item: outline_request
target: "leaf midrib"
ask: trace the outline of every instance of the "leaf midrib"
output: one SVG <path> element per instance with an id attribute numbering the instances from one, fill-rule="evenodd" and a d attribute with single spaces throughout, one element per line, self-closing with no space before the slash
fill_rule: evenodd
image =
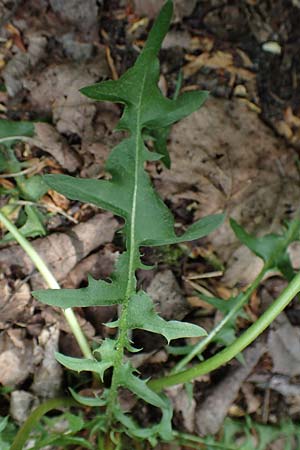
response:
<path id="1" fill-rule="evenodd" d="M 139 161 L 139 145 L 141 130 L 140 115 L 141 117 L 141 107 L 144 94 L 145 83 L 147 72 L 145 71 L 141 85 L 141 88 L 139 98 L 137 105 L 136 132 L 135 133 L 135 163 L 134 184 L 134 188 L 132 200 L 130 236 L 129 245 L 128 252 L 129 250 L 129 261 L 128 278 L 128 282 L 126 292 L 126 301 L 128 302 L 132 289 L 132 284 L 134 273 L 134 262 L 136 250 L 136 209 L 137 205 L 138 183 Z"/>
<path id="2" fill-rule="evenodd" d="M 129 252 L 128 275 L 128 279 L 126 288 L 124 301 L 122 307 L 121 315 L 119 321 L 119 335 L 116 350 L 116 354 L 112 379 L 111 389 L 107 406 L 107 411 L 108 425 L 112 418 L 112 413 L 117 395 L 117 391 L 119 383 L 119 376 L 123 358 L 124 350 L 126 344 L 127 334 L 127 318 L 128 308 L 134 285 L 135 269 L 134 265 L 136 252 L 136 240 L 135 236 L 136 232 L 136 213 L 137 205 L 138 183 L 139 159 L 139 138 L 141 123 L 140 124 L 141 109 L 147 72 L 145 71 L 142 81 L 138 104 L 137 105 L 135 136 L 135 162 L 134 183 L 134 187 L 132 199 L 132 205 L 130 221 L 130 237 L 127 250 Z"/>

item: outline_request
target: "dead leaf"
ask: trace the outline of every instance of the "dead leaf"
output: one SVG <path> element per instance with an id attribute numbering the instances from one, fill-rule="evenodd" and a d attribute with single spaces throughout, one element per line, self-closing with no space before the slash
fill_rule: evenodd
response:
<path id="1" fill-rule="evenodd" d="M 84 4 L 81 0 L 50 0 L 50 4 L 53 11 L 59 15 L 62 19 L 70 23 L 77 28 L 86 34 L 86 37 L 96 37 L 97 33 L 98 13 L 98 6 L 96 0 L 85 0 Z"/>
<path id="2" fill-rule="evenodd" d="M 52 155 L 64 170 L 65 169 L 70 172 L 73 172 L 80 167 L 80 159 L 78 154 L 71 148 L 69 146 L 66 141 L 56 130 L 52 125 L 45 123 L 39 122 L 35 122 L 35 135 L 31 142 L 36 146 L 40 148 L 44 151 Z"/>
<path id="3" fill-rule="evenodd" d="M 12 329 L 8 332 L 2 332 L 0 335 L 0 383 L 7 386 L 13 386 L 21 383 L 33 372 L 34 368 L 33 346 L 33 342 L 25 338 L 25 330 L 16 329 Z"/>
<path id="4" fill-rule="evenodd" d="M 33 241 L 33 245 L 41 256 L 46 262 L 59 282 L 62 281 L 77 263 L 100 245 L 111 241 L 118 226 L 117 222 L 110 213 L 103 213 L 95 216 L 87 222 L 78 224 L 66 233 L 54 233 L 44 238 L 37 239 Z M 0 250 L 0 263 L 5 267 L 16 264 L 20 265 L 24 274 L 29 274 L 34 270 L 34 266 L 31 260 L 19 246 L 14 245 Z M 36 289 L 41 288 L 46 286 L 40 275 L 35 275 L 31 280 L 32 287 Z"/>
<path id="5" fill-rule="evenodd" d="M 31 388 L 34 393 L 40 397 L 45 398 L 54 398 L 60 393 L 62 381 L 62 368 L 55 358 L 55 352 L 58 352 L 59 330 L 57 324 L 48 329 L 44 328 L 38 339 L 39 344 L 43 351 L 43 355 L 41 363 L 34 373 L 34 379 Z"/>
<path id="6" fill-rule="evenodd" d="M 255 388 L 253 384 L 248 382 L 244 382 L 241 388 L 241 389 L 245 397 L 247 406 L 247 414 L 252 414 L 258 411 L 259 408 L 261 404 L 261 399 L 256 395 L 255 394 Z"/>
<path id="7" fill-rule="evenodd" d="M 172 271 L 168 270 L 157 272 L 147 289 L 147 292 L 153 300 L 156 308 L 160 313 L 161 316 L 168 320 L 176 319 L 180 320 L 184 318 L 190 310 L 189 306 L 184 296 Z"/>
<path id="8" fill-rule="evenodd" d="M 168 49 L 176 47 L 179 47 L 184 49 L 188 49 L 190 46 L 191 41 L 191 37 L 189 33 L 187 31 L 171 30 L 170 30 L 166 36 L 166 37 L 163 42 L 162 47 L 164 49 Z"/>
<path id="9" fill-rule="evenodd" d="M 282 312 L 276 319 L 271 326 L 268 339 L 268 349 L 273 361 L 273 373 L 292 376 L 300 375 L 300 331 L 299 327 L 293 326 L 290 323 L 286 315 Z"/>
<path id="10" fill-rule="evenodd" d="M 27 283 L 15 283 L 15 289 L 11 289 L 8 284 L 7 280 L 0 280 L 0 329 L 6 328 L 6 322 L 14 323 L 18 321 L 24 322 L 30 315 L 30 303 L 31 299 L 30 288 Z"/>
<path id="11" fill-rule="evenodd" d="M 109 75 L 104 53 L 102 48 L 94 62 L 81 64 L 77 63 L 59 64 L 47 66 L 45 70 L 37 73 L 33 72 L 24 81 L 24 85 L 30 92 L 30 99 L 32 103 L 38 110 L 52 112 L 54 122 L 58 131 L 67 134 L 74 133 L 81 137 L 93 132 L 91 123 L 96 111 L 96 107 L 94 103 L 79 92 L 80 88 L 98 81 L 102 77 L 106 77 Z"/>
<path id="12" fill-rule="evenodd" d="M 280 231 L 282 220 L 293 218 L 293 211 L 300 209 L 300 198 L 299 175 L 296 167 L 294 150 L 279 142 L 272 132 L 254 112 L 250 111 L 243 101 L 237 99 L 231 100 L 210 99 L 202 108 L 173 127 L 170 140 L 170 151 L 172 155 L 172 171 L 163 170 L 160 174 L 152 170 L 154 182 L 162 197 L 172 203 L 174 209 L 185 202 L 194 202 L 194 220 L 206 215 L 225 211 L 228 217 L 232 217 L 250 232 L 258 235 Z M 242 284 L 247 284 L 253 280 L 261 265 L 256 257 L 238 243 L 227 221 L 226 222 L 217 231 L 209 235 L 209 240 L 220 258 L 225 261 L 229 272 L 225 273 L 226 283 L 231 287 L 238 281 Z"/>
<path id="13" fill-rule="evenodd" d="M 168 396 L 171 400 L 174 410 L 178 414 L 182 417 L 182 424 L 188 432 L 193 433 L 195 428 L 195 418 L 196 402 L 194 398 L 190 398 L 188 394 L 184 385 L 177 385 L 166 389 Z"/>
<path id="14" fill-rule="evenodd" d="M 40 403 L 38 397 L 34 395 L 29 392 L 22 390 L 15 390 L 11 392 L 10 399 L 10 415 L 17 423 L 22 424 L 25 422 L 29 415 Z"/>
<path id="15" fill-rule="evenodd" d="M 255 74 L 249 70 L 241 67 L 236 67 L 234 64 L 233 56 L 231 53 L 225 52 L 219 50 L 214 53 L 204 52 L 199 55 L 195 57 L 191 55 L 191 61 L 183 67 L 183 73 L 186 78 L 190 77 L 200 70 L 203 67 L 207 67 L 213 69 L 225 69 L 229 72 L 235 75 L 239 75 L 242 79 L 249 80 L 255 78 Z"/>
<path id="16" fill-rule="evenodd" d="M 261 338 L 243 352 L 245 360 L 245 365 L 240 365 L 237 367 L 232 367 L 223 380 L 218 385 L 214 387 L 213 391 L 207 396 L 205 400 L 198 405 L 196 411 L 196 430 L 200 435 L 215 434 L 219 431 L 230 407 L 233 403 L 243 383 L 247 378 L 263 354 L 266 350 L 265 344 Z"/>
<path id="17" fill-rule="evenodd" d="M 56 206 L 61 209 L 67 211 L 70 205 L 70 200 L 68 199 L 63 195 L 51 189 L 48 192 L 48 194 L 51 198 Z"/>
<path id="18" fill-rule="evenodd" d="M 47 39 L 40 33 L 33 32 L 27 34 L 27 38 L 29 42 L 27 53 L 19 52 L 7 63 L 2 72 L 2 75 L 4 79 L 6 88 L 9 95 L 13 97 L 15 95 L 23 88 L 23 78 L 27 72 L 35 66 L 44 54 L 47 43 Z"/>
<path id="19" fill-rule="evenodd" d="M 299 117 L 293 113 L 292 108 L 289 106 L 288 106 L 284 113 L 285 119 L 289 125 L 299 128 L 300 126 L 300 117 Z"/>
<path id="20" fill-rule="evenodd" d="M 5 28 L 12 37 L 13 41 L 17 48 L 23 52 L 26 52 L 26 49 L 23 42 L 20 31 L 13 25 L 13 24 L 9 23 L 5 25 Z"/>
<path id="21" fill-rule="evenodd" d="M 64 283 L 64 288 L 77 288 L 82 282 L 87 280 L 88 274 L 92 275 L 95 279 L 104 279 L 108 277 L 112 272 L 117 259 L 119 255 L 119 252 L 112 252 L 109 248 L 105 248 L 95 253 L 94 253 L 85 258 L 76 265 L 70 272 Z"/>
<path id="22" fill-rule="evenodd" d="M 199 50 L 203 52 L 210 52 L 213 48 L 214 44 L 214 40 L 212 37 L 208 36 L 193 36 L 191 40 L 191 44 L 190 46 L 191 50 L 196 51 L 194 50 Z"/>
<path id="23" fill-rule="evenodd" d="M 146 0 L 148 1 L 140 0 L 133 0 L 135 14 L 141 16 L 146 16 L 152 18 L 156 17 L 164 3 L 164 0 Z M 196 5 L 197 0 L 174 0 L 174 16 L 173 21 L 179 21 L 183 19 L 183 17 L 189 16 L 193 11 Z"/>

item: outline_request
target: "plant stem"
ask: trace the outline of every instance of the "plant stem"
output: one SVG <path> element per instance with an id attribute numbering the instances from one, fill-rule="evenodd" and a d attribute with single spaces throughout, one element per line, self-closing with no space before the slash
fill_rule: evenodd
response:
<path id="1" fill-rule="evenodd" d="M 29 436 L 31 431 L 37 424 L 42 417 L 44 415 L 51 410 L 55 409 L 59 409 L 68 406 L 78 406 L 78 403 L 74 400 L 70 398 L 55 398 L 46 401 L 35 409 L 29 416 L 24 424 L 22 425 L 17 434 L 10 449 L 11 450 L 23 450 L 26 442 Z"/>
<path id="2" fill-rule="evenodd" d="M 155 391 L 160 391 L 166 387 L 188 382 L 201 375 L 206 374 L 218 368 L 229 361 L 242 351 L 256 339 L 273 321 L 284 309 L 290 302 L 300 291 L 300 273 L 298 273 L 280 295 L 266 311 L 261 316 L 257 321 L 253 324 L 232 344 L 228 347 L 202 363 L 196 365 L 192 368 L 176 374 L 149 381 L 149 387 Z"/>
<path id="3" fill-rule="evenodd" d="M 21 136 L 9 136 L 1 138 L 0 139 L 0 144 L 6 142 L 17 140 L 27 141 L 31 139 L 29 136 L 25 136 L 19 135 Z"/>
<path id="4" fill-rule="evenodd" d="M 127 285 L 123 304 L 120 316 L 119 329 L 119 334 L 116 346 L 116 354 L 112 379 L 107 406 L 107 412 L 108 430 L 112 424 L 113 414 L 113 410 L 117 400 L 117 395 L 120 371 L 122 366 L 125 346 L 128 340 L 127 317 L 129 302 L 135 290 L 135 264 L 137 249 L 136 239 L 135 235 L 136 231 L 136 220 L 138 177 L 140 161 L 139 160 L 139 151 L 140 139 L 139 135 L 140 131 L 140 108 L 138 108 L 135 142 L 135 162 L 134 185 L 131 214 L 130 233 L 127 245 L 127 249 L 129 258 L 128 268 Z"/>
<path id="5" fill-rule="evenodd" d="M 43 260 L 28 240 L 19 232 L 17 228 L 5 215 L 0 212 L 0 220 L 13 236 L 30 258 L 48 285 L 52 289 L 61 289 L 56 279 Z M 83 354 L 86 358 L 93 359 L 93 356 L 86 338 L 83 333 L 74 312 L 70 307 L 62 311 L 72 331 Z"/>
<path id="6" fill-rule="evenodd" d="M 178 440 L 181 444 L 190 446 L 189 445 L 189 443 L 202 444 L 207 445 L 207 446 L 219 449 L 228 450 L 236 450 L 236 447 L 233 447 L 216 442 L 207 444 L 205 439 L 191 434 L 174 431 L 173 430 L 173 434 L 176 440 Z M 199 449 L 198 445 L 197 447 L 192 447 Z"/>
<path id="7" fill-rule="evenodd" d="M 252 294 L 257 288 L 265 275 L 267 271 L 265 264 L 263 268 L 254 281 L 245 292 L 241 298 L 225 317 L 223 318 L 213 330 L 192 349 L 190 353 L 180 360 L 178 364 L 174 367 L 171 373 L 177 373 L 183 370 L 186 365 L 196 356 L 199 356 L 204 350 L 212 341 L 221 330 L 237 313 L 248 300 Z"/>

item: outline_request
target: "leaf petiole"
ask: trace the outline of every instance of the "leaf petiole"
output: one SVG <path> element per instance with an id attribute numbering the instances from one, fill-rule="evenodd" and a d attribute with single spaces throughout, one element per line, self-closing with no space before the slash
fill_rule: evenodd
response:
<path id="1" fill-rule="evenodd" d="M 161 391 L 163 388 L 191 381 L 201 375 L 206 374 L 218 368 L 228 362 L 235 357 L 249 345 L 268 327 L 293 299 L 300 291 L 300 273 L 298 273 L 268 309 L 260 316 L 258 320 L 247 329 L 241 336 L 237 338 L 235 342 L 225 349 L 203 362 L 196 365 L 192 368 L 175 374 L 154 380 L 149 381 L 148 386 L 152 389 L 157 392 Z"/>

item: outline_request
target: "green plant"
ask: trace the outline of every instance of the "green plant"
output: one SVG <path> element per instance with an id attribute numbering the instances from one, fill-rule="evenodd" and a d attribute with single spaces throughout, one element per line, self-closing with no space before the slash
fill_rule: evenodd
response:
<path id="1" fill-rule="evenodd" d="M 32 167 L 28 166 L 27 162 L 19 162 L 15 155 L 14 148 L 17 141 L 25 141 L 34 135 L 34 124 L 30 122 L 15 122 L 8 120 L 0 119 L 0 179 L 14 179 L 15 183 L 15 187 L 9 186 L 0 186 L 0 194 L 9 197 L 5 205 L 1 207 L 0 211 L 7 216 L 16 216 L 16 222 L 23 236 L 32 237 L 42 236 L 46 234 L 44 224 L 45 220 L 44 216 L 35 205 L 48 190 L 48 188 L 41 175 L 26 176 L 32 172 Z M 2 243 L 13 239 L 12 235 L 9 233 L 2 238 Z"/>
<path id="2" fill-rule="evenodd" d="M 136 291 L 136 269 L 145 268 L 141 262 L 139 250 L 141 246 L 157 246 L 197 239 L 214 230 L 223 221 L 223 215 L 209 216 L 193 224 L 180 236 L 175 235 L 174 220 L 169 210 L 154 191 L 144 167 L 146 160 L 158 160 L 167 155 L 149 151 L 144 143 L 144 133 L 165 128 L 199 108 L 207 97 L 207 92 L 188 92 L 172 100 L 164 97 L 157 86 L 159 75 L 159 66 L 157 56 L 163 39 L 168 29 L 172 12 L 172 4 L 169 0 L 163 8 L 151 31 L 145 47 L 133 67 L 117 81 L 108 81 L 81 89 L 82 93 L 96 100 L 117 102 L 126 105 L 117 129 L 127 131 L 130 135 L 113 150 L 105 167 L 112 177 L 110 181 L 87 179 L 79 179 L 62 175 L 52 175 L 44 177 L 48 185 L 72 199 L 93 203 L 100 207 L 111 211 L 125 220 L 123 231 L 127 249 L 120 257 L 110 282 L 96 281 L 90 278 L 88 287 L 76 290 L 61 290 L 58 295 L 54 290 L 34 292 L 35 297 L 45 303 L 65 308 L 77 306 L 101 306 L 119 304 L 123 306 L 118 321 L 108 325 L 119 329 L 117 340 L 106 339 L 96 351 L 94 360 L 70 358 L 58 353 L 57 360 L 70 369 L 79 371 L 88 370 L 98 373 L 102 379 L 107 369 L 112 368 L 111 385 L 99 399 L 84 398 L 72 391 L 74 398 L 84 404 L 92 404 L 105 407 L 106 411 L 103 420 L 103 430 L 116 433 L 125 432 L 132 436 L 148 438 L 153 442 L 157 436 L 167 440 L 172 438 L 170 422 L 172 415 L 171 407 L 167 399 L 148 388 L 146 381 L 136 376 L 135 371 L 129 362 L 124 362 L 124 351 L 135 351 L 130 340 L 130 331 L 137 328 L 161 334 L 169 341 L 178 338 L 205 335 L 205 331 L 194 324 L 163 320 L 155 311 L 152 301 L 144 291 Z M 162 421 L 148 430 L 142 430 L 128 417 L 123 413 L 117 400 L 119 387 L 128 388 L 140 398 L 162 410 Z"/>
<path id="3" fill-rule="evenodd" d="M 225 308 L 222 299 L 214 298 L 209 301 L 224 312 L 224 317 L 220 324 L 192 349 L 190 353 L 182 359 L 169 376 L 148 381 L 138 377 L 130 362 L 124 360 L 125 353 L 138 351 L 131 341 L 131 330 L 138 328 L 163 335 L 169 343 L 172 339 L 207 335 L 203 329 L 193 324 L 164 320 L 155 312 L 152 301 L 144 291 L 137 291 L 135 271 L 140 268 L 148 269 L 140 261 L 140 247 L 168 245 L 200 238 L 216 228 L 223 220 L 223 215 L 209 216 L 195 223 L 179 236 L 174 232 L 174 220 L 170 212 L 153 189 L 144 166 L 146 161 L 162 160 L 168 167 L 171 161 L 165 146 L 159 146 L 160 138 L 164 143 L 169 125 L 199 108 L 207 97 L 207 93 L 196 91 L 177 96 L 172 100 L 163 97 L 157 86 L 159 71 L 157 55 L 168 28 L 172 12 L 172 1 L 167 1 L 153 27 L 146 45 L 133 67 L 117 81 L 108 81 L 83 88 L 82 93 L 95 100 L 116 102 L 126 105 L 117 129 L 127 131 L 129 136 L 113 150 L 105 166 L 112 178 L 108 180 L 80 179 L 62 175 L 49 175 L 45 177 L 46 184 L 72 199 L 93 203 L 101 208 L 109 210 L 124 219 L 123 233 L 126 249 L 120 256 L 110 282 L 97 281 L 89 277 L 88 287 L 75 290 L 56 290 L 57 286 L 53 283 L 54 290 L 33 292 L 35 297 L 45 303 L 61 307 L 67 311 L 72 307 L 102 306 L 120 304 L 120 314 L 117 321 L 106 325 L 118 329 L 117 339 L 105 339 L 89 358 L 70 358 L 58 352 L 56 359 L 68 368 L 77 371 L 91 371 L 99 375 L 102 380 L 111 373 L 110 385 L 99 396 L 85 397 L 70 389 L 74 399 L 81 404 L 98 408 L 97 421 L 93 429 L 99 433 L 98 447 L 106 450 L 122 448 L 122 442 L 125 434 L 137 441 L 148 441 L 154 446 L 159 438 L 165 442 L 176 438 L 198 444 L 206 441 L 175 432 L 171 428 L 172 411 L 169 400 L 161 392 L 164 387 L 187 382 L 202 374 L 210 372 L 235 357 L 267 327 L 300 290 L 300 274 L 295 276 L 288 257 L 287 248 L 290 243 L 299 238 L 300 221 L 296 219 L 287 225 L 283 235 L 273 234 L 258 238 L 249 235 L 235 221 L 230 222 L 237 237 L 264 261 L 263 269 L 247 291 L 230 300 Z M 278 268 L 290 281 L 288 286 L 263 315 L 240 336 L 236 338 L 234 323 L 243 306 L 257 288 L 267 272 Z M 139 426 L 121 407 L 118 400 L 119 388 L 129 389 L 140 399 L 161 410 L 162 420 L 146 429 Z M 28 420 L 17 436 L 12 448 L 18 450 L 22 448 L 30 431 L 44 413 L 65 403 L 65 399 L 58 399 L 41 406 Z M 207 360 L 185 370 L 188 363 L 214 341 L 221 343 L 227 347 Z M 23 247 L 44 271 L 43 262 L 38 260 L 25 238 L 0 214 L 0 218 Z M 156 144 L 153 152 L 148 149 L 143 141 L 154 135 Z M 80 431 L 78 422 L 73 430 Z M 211 448 L 217 448 L 217 444 L 210 443 Z M 69 445 L 65 439 L 63 445 Z"/>

